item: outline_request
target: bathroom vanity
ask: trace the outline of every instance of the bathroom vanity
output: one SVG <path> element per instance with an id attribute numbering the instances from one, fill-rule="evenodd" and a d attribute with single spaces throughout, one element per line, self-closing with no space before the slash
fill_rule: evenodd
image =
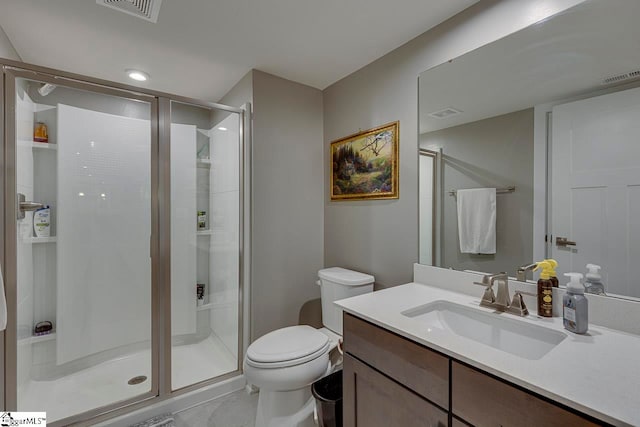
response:
<path id="1" fill-rule="evenodd" d="M 553 402 L 459 361 L 402 337 L 352 315 L 345 314 L 345 323 L 344 400 L 345 426 L 453 426 L 477 425 L 516 426 L 594 426 L 603 424 L 590 417 Z"/>
<path id="2" fill-rule="evenodd" d="M 533 315 L 521 318 L 479 307 L 480 298 L 418 283 L 410 283 L 337 303 L 344 309 L 344 423 L 345 427 L 410 426 L 585 426 L 607 425 L 628 426 L 640 425 L 640 398 L 635 391 L 640 377 L 633 355 L 640 351 L 640 339 L 636 336 L 592 325 L 588 336 L 579 336 L 562 329 L 560 318 L 543 319 Z M 618 354 L 616 366 L 602 364 Z"/>

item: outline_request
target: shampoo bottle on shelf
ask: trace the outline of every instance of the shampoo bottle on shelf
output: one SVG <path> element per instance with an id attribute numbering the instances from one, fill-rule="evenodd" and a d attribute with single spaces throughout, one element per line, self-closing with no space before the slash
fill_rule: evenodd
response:
<path id="1" fill-rule="evenodd" d="M 35 237 L 50 237 L 50 223 L 51 211 L 48 205 L 35 211 L 33 217 L 33 224 Z"/>
<path id="2" fill-rule="evenodd" d="M 550 271 L 550 279 L 553 287 L 559 287 L 559 281 L 557 277 L 556 268 L 558 267 L 558 263 L 556 260 L 552 259 L 545 259 L 544 261 L 548 262 L 551 266 Z"/>
<path id="3" fill-rule="evenodd" d="M 601 268 L 599 265 L 591 264 L 587 264 L 586 267 L 589 271 L 586 275 L 585 286 L 584 284 L 585 292 L 593 294 L 601 295 L 605 295 L 604 285 L 601 280 L 601 276 L 599 272 Z"/>
<path id="4" fill-rule="evenodd" d="M 588 301 L 584 294 L 585 289 L 581 282 L 583 275 L 580 273 L 565 273 L 564 275 L 571 278 L 571 281 L 567 284 L 566 293 L 563 297 L 563 322 L 565 329 L 578 334 L 583 334 L 587 332 L 588 328 Z"/>
<path id="5" fill-rule="evenodd" d="M 550 275 L 552 270 L 552 267 L 550 263 L 546 261 L 540 261 L 535 269 L 542 268 L 542 271 L 539 279 L 537 283 L 537 311 L 539 316 L 546 317 L 553 317 L 553 283 L 550 279 Z"/>

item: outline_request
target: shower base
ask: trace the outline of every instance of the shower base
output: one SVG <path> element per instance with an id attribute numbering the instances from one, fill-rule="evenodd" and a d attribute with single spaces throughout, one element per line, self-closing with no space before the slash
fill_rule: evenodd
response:
<path id="1" fill-rule="evenodd" d="M 151 386 L 150 350 L 144 350 L 110 360 L 55 380 L 47 381 L 30 381 L 18 392 L 19 411 L 47 411 L 47 421 L 51 422 L 116 402 L 132 398 L 149 391 Z M 172 386 L 174 390 L 237 370 L 237 360 L 216 335 L 212 334 L 207 338 L 195 344 L 175 346 L 172 353 Z M 146 376 L 148 380 L 129 386 L 128 381 L 137 376 Z"/>

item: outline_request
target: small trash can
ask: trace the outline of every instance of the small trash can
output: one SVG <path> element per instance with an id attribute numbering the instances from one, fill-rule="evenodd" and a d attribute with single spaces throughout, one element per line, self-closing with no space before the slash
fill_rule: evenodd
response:
<path id="1" fill-rule="evenodd" d="M 316 400 L 316 406 L 319 424 L 320 427 L 343 427 L 342 414 L 343 410 L 342 405 L 343 394 L 342 389 L 342 370 L 339 370 L 313 383 L 312 388 L 312 393 Z"/>

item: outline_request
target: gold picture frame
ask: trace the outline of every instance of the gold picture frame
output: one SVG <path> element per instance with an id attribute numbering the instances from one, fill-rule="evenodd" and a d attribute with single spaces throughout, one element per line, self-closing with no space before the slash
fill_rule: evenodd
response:
<path id="1" fill-rule="evenodd" d="M 332 142 L 330 148 L 330 187 L 331 201 L 388 199 L 399 199 L 399 169 L 398 164 L 399 142 L 399 121 L 391 123 L 351 135 Z"/>

